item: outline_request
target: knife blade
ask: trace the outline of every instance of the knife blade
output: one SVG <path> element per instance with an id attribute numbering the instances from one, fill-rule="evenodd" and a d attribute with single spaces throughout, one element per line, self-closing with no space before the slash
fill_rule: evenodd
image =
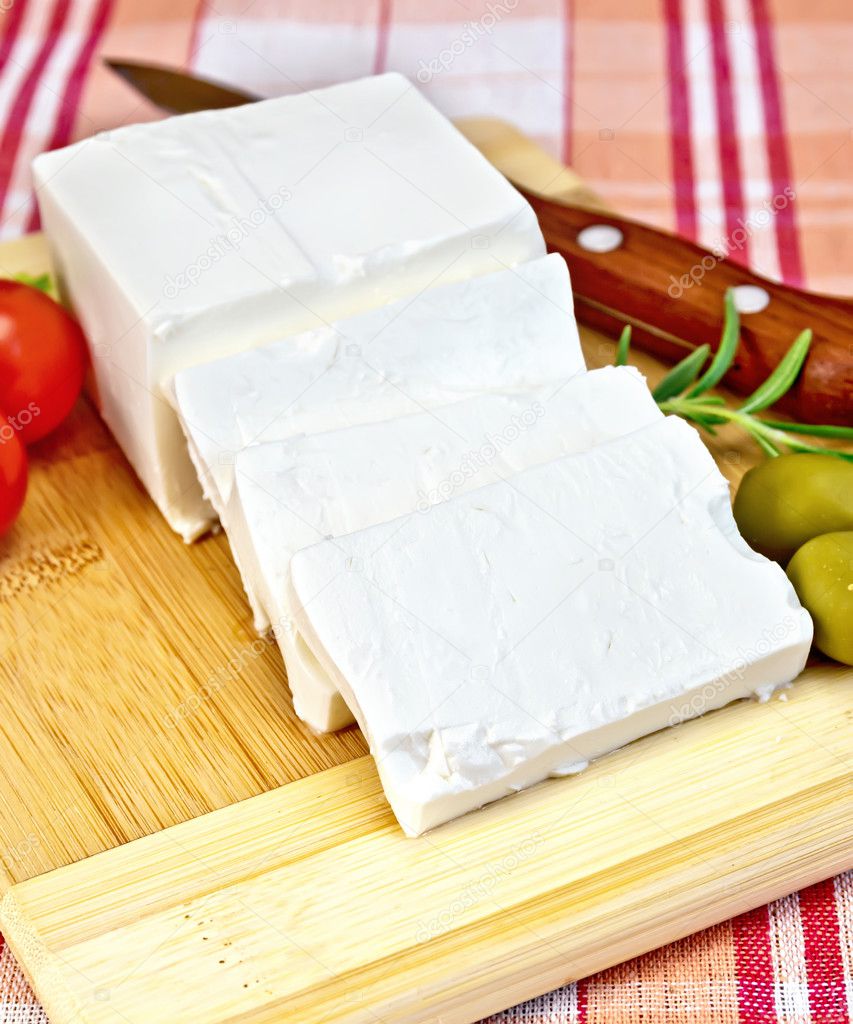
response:
<path id="1" fill-rule="evenodd" d="M 213 109 L 222 109 L 257 101 L 261 97 L 203 78 L 163 66 L 118 60 L 106 59 L 106 65 L 144 97 L 168 113 L 181 114 Z"/>
<path id="2" fill-rule="evenodd" d="M 534 207 L 550 250 L 562 252 L 570 267 L 579 321 L 611 335 L 618 333 L 626 322 L 632 324 L 634 345 L 667 361 L 677 361 L 691 349 L 707 342 L 714 350 L 719 342 L 724 294 L 729 287 L 758 304 L 741 314 L 741 343 L 736 360 L 723 382 L 735 392 L 749 394 L 768 376 L 801 329 L 811 327 L 815 338 L 798 380 L 776 407 L 804 422 L 853 425 L 853 301 L 841 297 L 823 296 L 772 282 L 730 260 L 679 237 L 604 210 L 574 174 L 575 188 L 561 193 L 559 203 L 539 193 L 539 183 L 519 180 L 519 166 L 505 167 L 499 149 L 489 156 Z M 236 106 L 259 99 L 250 93 L 166 67 L 111 59 L 107 65 L 140 93 L 166 111 L 180 113 Z"/>

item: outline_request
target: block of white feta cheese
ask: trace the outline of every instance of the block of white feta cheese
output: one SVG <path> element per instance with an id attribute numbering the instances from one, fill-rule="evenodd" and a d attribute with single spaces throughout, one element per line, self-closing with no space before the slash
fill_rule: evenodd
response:
<path id="1" fill-rule="evenodd" d="M 183 370 L 174 378 L 173 397 L 204 491 L 222 518 L 233 481 L 234 454 L 248 445 L 411 413 L 485 392 L 526 390 L 550 382 L 560 383 L 585 369 L 575 322 L 568 270 L 562 257 L 554 253 L 512 268 L 424 291 L 418 295 L 282 341 Z"/>
<path id="2" fill-rule="evenodd" d="M 297 714 L 315 730 L 323 732 L 343 727 L 354 720 L 333 680 L 322 668 L 299 633 L 288 580 L 292 554 L 325 538 L 343 535 L 406 514 L 423 515 L 433 504 L 565 454 L 581 451 L 651 423 L 662 416 L 641 375 L 630 367 L 610 367 L 575 376 L 566 383 L 516 395 L 489 394 L 410 416 L 248 447 L 238 454 L 226 521 L 229 540 L 252 603 L 271 623 L 283 655 Z"/>
<path id="3" fill-rule="evenodd" d="M 401 75 L 389 74 L 231 109 L 205 112 L 112 130 L 36 158 L 34 172 L 42 218 L 63 289 L 78 314 L 90 342 L 102 414 L 142 480 L 172 526 L 188 540 L 205 530 L 212 514 L 199 489 L 174 413 L 161 396 L 161 385 L 182 368 L 336 320 L 445 281 L 459 280 L 542 255 L 545 246 L 532 209 L 498 172 Z"/>
<path id="4" fill-rule="evenodd" d="M 291 560 L 291 580 L 306 641 L 341 689 L 367 737 L 387 797 L 404 831 L 411 836 L 545 778 L 581 770 L 589 761 L 652 731 L 753 694 L 763 696 L 795 678 L 804 667 L 813 627 L 781 567 L 750 550 L 734 526 L 727 483 L 692 427 L 669 417 L 582 454 L 570 455 L 436 505 L 430 511 L 308 547 Z"/>

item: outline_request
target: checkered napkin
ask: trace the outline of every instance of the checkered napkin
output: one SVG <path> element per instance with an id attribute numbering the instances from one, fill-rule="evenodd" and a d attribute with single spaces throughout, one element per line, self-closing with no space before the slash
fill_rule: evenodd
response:
<path id="1" fill-rule="evenodd" d="M 0 237 L 11 237 L 39 226 L 28 169 L 32 155 L 104 129 L 159 116 L 97 62 L 100 54 L 178 65 L 271 96 L 390 69 L 406 73 L 449 116 L 494 114 L 511 120 L 574 168 L 617 210 L 722 249 L 768 276 L 823 291 L 853 292 L 853 8 L 849 0 L 428 0 L 14 0 L 0 0 Z M 853 1017 L 853 874 L 846 874 L 493 1018 L 502 1024 L 739 1024 L 847 1024 Z M 42 1024 L 46 1019 L 7 949 L 0 947 L 0 1024 Z"/>

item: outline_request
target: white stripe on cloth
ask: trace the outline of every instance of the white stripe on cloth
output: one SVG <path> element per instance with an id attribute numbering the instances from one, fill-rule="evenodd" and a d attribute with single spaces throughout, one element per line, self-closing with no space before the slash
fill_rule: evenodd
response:
<path id="1" fill-rule="evenodd" d="M 48 1024 L 48 1018 L 34 996 L 9 949 L 5 944 L 0 944 L 0 1021 L 4 1024 Z"/>
<path id="2" fill-rule="evenodd" d="M 726 0 L 727 30 L 726 36 L 732 68 L 735 116 L 739 141 L 747 224 L 750 235 L 750 263 L 760 274 L 779 280 L 781 273 L 778 254 L 778 242 L 773 204 L 774 198 L 767 157 L 765 112 L 763 106 L 755 36 L 748 0 Z M 784 196 L 780 199 L 787 204 L 789 200 Z"/>
<path id="3" fill-rule="evenodd" d="M 580 1024 L 577 984 L 569 984 L 550 993 L 497 1014 L 479 1024 Z"/>
<path id="4" fill-rule="evenodd" d="M 725 232 L 724 207 L 721 183 L 716 107 L 714 65 L 710 30 L 705 13 L 704 0 L 681 0 L 685 34 L 685 73 L 688 84 L 693 158 L 695 177 L 698 241 L 709 249 L 718 245 Z"/>
<path id="5" fill-rule="evenodd" d="M 811 1024 L 805 952 L 805 945 L 798 894 L 795 893 L 768 905 L 771 959 L 774 973 L 774 992 L 778 1024 Z"/>
<path id="6" fill-rule="evenodd" d="M 13 48 L 0 72 L 0 113 L 3 117 L 0 124 L 5 125 L 5 116 L 12 104 L 32 62 L 35 58 L 51 14 L 50 6 L 46 4 L 30 4 L 24 7 L 23 19 Z"/>
<path id="7" fill-rule="evenodd" d="M 507 14 L 501 18 L 499 1 L 478 19 L 460 6 L 459 22 L 410 23 L 392 22 L 389 28 L 385 69 L 405 73 L 448 117 L 491 115 L 512 110 L 512 120 L 528 134 L 542 139 L 553 153 L 558 153 L 563 123 L 563 91 L 565 48 L 560 17 L 523 17 L 510 13 L 513 5 L 506 6 Z M 374 24 L 323 24 L 285 19 L 229 17 L 227 3 L 217 3 L 220 13 L 209 11 L 199 24 L 191 64 L 197 73 L 235 84 L 264 96 L 283 95 L 373 73 L 378 27 Z"/>

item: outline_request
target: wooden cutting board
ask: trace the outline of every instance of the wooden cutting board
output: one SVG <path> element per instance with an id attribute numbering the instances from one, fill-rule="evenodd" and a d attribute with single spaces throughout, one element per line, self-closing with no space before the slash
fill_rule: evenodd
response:
<path id="1" fill-rule="evenodd" d="M 22 520 L 0 546 L 0 856 L 0 925 L 55 1024 L 223 1024 L 233 1022 L 467 1022 L 704 927 L 851 866 L 853 672 L 823 661 L 809 668 L 784 699 L 735 705 L 632 744 L 574 778 L 550 781 L 414 840 L 404 839 L 391 816 L 358 730 L 317 738 L 293 714 L 276 648 L 256 638 L 224 536 L 186 547 L 169 531 L 90 406 L 81 402 L 65 428 L 33 450 L 31 490 Z M 529 187 L 592 201 L 577 179 L 504 126 L 486 121 L 467 126 L 491 157 Z M 747 440 L 722 432 L 711 446 L 723 471 L 734 483 L 758 456 Z M 40 237 L 0 247 L 0 275 L 49 267 Z M 584 330 L 584 347 L 590 367 L 613 361 L 613 341 Z M 653 360 L 638 354 L 636 362 L 654 381 L 663 371 Z"/>

